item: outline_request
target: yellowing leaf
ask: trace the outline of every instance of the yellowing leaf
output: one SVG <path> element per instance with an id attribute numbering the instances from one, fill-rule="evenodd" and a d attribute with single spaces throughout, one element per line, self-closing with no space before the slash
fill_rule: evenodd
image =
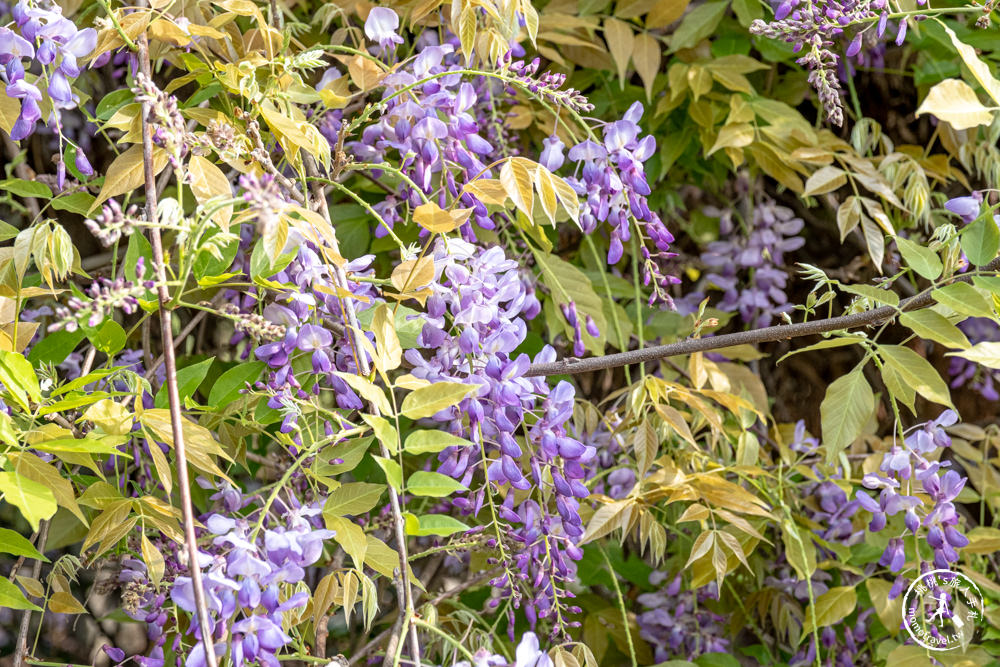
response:
<path id="1" fill-rule="evenodd" d="M 807 180 L 805 184 L 805 188 L 802 194 L 806 196 L 824 194 L 834 191 L 846 183 L 846 174 L 842 169 L 831 166 L 825 166 L 813 173 Z"/>
<path id="2" fill-rule="evenodd" d="M 927 400 L 947 406 L 952 407 L 948 386 L 935 369 L 926 359 L 907 347 L 899 345 L 882 345 L 877 349 L 886 363 L 890 364 L 906 383 Z"/>
<path id="3" fill-rule="evenodd" d="M 478 387 L 455 382 L 439 382 L 429 386 L 417 389 L 409 393 L 403 400 L 401 407 L 401 411 L 404 416 L 414 420 L 432 416 L 440 411 L 458 404 L 463 399 L 471 393 L 477 391 Z"/>
<path id="4" fill-rule="evenodd" d="M 955 130 L 962 130 L 982 125 L 988 125 L 992 122 L 994 114 L 979 101 L 974 90 L 965 82 L 958 79 L 946 79 L 932 87 L 916 112 L 916 116 L 929 113 L 939 119 L 948 122 Z"/>
<path id="5" fill-rule="evenodd" d="M 435 233 L 445 233 L 454 230 L 467 220 L 472 210 L 468 208 L 449 211 L 443 209 L 435 203 L 429 202 L 419 206 L 414 210 L 413 219 L 418 224 L 429 231 Z"/>
<path id="6" fill-rule="evenodd" d="M 608 49 L 617 68 L 619 83 L 623 91 L 626 80 L 625 75 L 633 51 L 635 35 L 628 24 L 615 18 L 607 18 L 604 23 L 604 34 Z"/>
<path id="7" fill-rule="evenodd" d="M 710 156 L 717 151 L 724 148 L 740 148 L 751 145 L 754 140 L 754 127 L 748 123 L 734 123 L 725 125 L 720 131 L 718 136 L 715 142 L 709 151 L 707 151 L 706 156 Z"/>
<path id="8" fill-rule="evenodd" d="M 660 68 L 662 48 L 660 42 L 654 37 L 648 33 L 641 33 L 636 36 L 633 47 L 632 58 L 635 68 L 644 85 L 646 91 L 647 101 L 651 101 L 654 81 Z"/>
<path id="9" fill-rule="evenodd" d="M 5 500 L 18 508 L 34 530 L 38 530 L 39 522 L 52 517 L 56 513 L 57 505 L 52 491 L 43 485 L 15 472 L 0 472 L 0 490 Z"/>
<path id="10" fill-rule="evenodd" d="M 395 329 L 393 316 L 385 304 L 380 304 L 377 308 L 372 321 L 372 329 L 375 334 L 377 347 L 379 353 L 377 360 L 379 364 L 379 369 L 383 374 L 400 366 L 402 359 L 402 349 Z"/>
<path id="11" fill-rule="evenodd" d="M 431 257 L 426 256 L 415 260 L 407 260 L 395 267 L 390 277 L 391 284 L 403 295 L 412 296 L 422 292 L 426 296 L 426 287 L 434 279 L 434 263 Z"/>
<path id="12" fill-rule="evenodd" d="M 371 60 L 362 56 L 358 55 L 348 61 L 348 72 L 353 83 L 362 91 L 366 91 L 376 87 L 384 76 L 384 74 L 377 64 Z"/>
<path id="13" fill-rule="evenodd" d="M 988 368 L 996 369 L 1000 368 L 1000 343 L 987 341 L 978 343 L 970 348 L 961 352 L 950 353 L 948 356 L 958 356 Z"/>
<path id="14" fill-rule="evenodd" d="M 193 193 L 200 204 L 204 204 L 213 197 L 221 197 L 227 199 L 232 198 L 232 186 L 220 168 L 205 158 L 194 154 L 190 159 L 188 166 L 191 178 L 190 185 Z M 213 219 L 223 230 L 228 229 L 233 210 L 233 205 L 227 205 L 213 214 Z"/>
<path id="15" fill-rule="evenodd" d="M 464 191 L 470 193 L 486 205 L 505 206 L 507 198 L 507 193 L 503 184 L 498 179 L 486 179 L 480 178 L 466 184 L 463 188 Z"/>
<path id="16" fill-rule="evenodd" d="M 505 162 L 501 169 L 500 181 L 506 192 L 517 208 L 523 212 L 530 219 L 532 215 L 534 197 L 531 173 L 533 164 L 528 160 L 521 158 L 511 158 Z"/>
<path id="17" fill-rule="evenodd" d="M 827 450 L 827 461 L 835 461 L 840 452 L 860 436 L 862 430 L 875 408 L 874 394 L 861 369 L 857 368 L 846 375 L 842 376 L 829 385 L 820 407 L 823 442 Z"/>
<path id="18" fill-rule="evenodd" d="M 142 186 L 145 182 L 143 163 L 143 151 L 141 145 L 133 145 L 117 157 L 108 168 L 103 187 L 99 195 L 89 209 L 88 214 L 92 213 L 107 199 L 129 193 Z M 154 146 L 151 153 L 154 176 L 164 169 L 168 160 L 166 152 L 161 148 Z"/>
<path id="19" fill-rule="evenodd" d="M 812 633 L 814 629 L 833 625 L 842 620 L 853 611 L 857 603 L 857 595 L 854 586 L 843 586 L 832 588 L 815 600 L 815 605 L 805 610 L 805 617 L 802 631 L 804 636 Z M 813 615 L 815 615 L 815 626 L 813 622 Z"/>
<path id="20" fill-rule="evenodd" d="M 681 17 L 691 1 L 689 0 L 658 0 L 652 9 L 646 17 L 645 23 L 647 28 L 659 28 L 667 26 Z"/>
<path id="21" fill-rule="evenodd" d="M 13 126 L 20 114 L 21 108 L 21 102 L 16 98 L 7 96 L 5 83 L 0 82 L 0 129 L 8 134 L 12 131 Z"/>
<path id="22" fill-rule="evenodd" d="M 973 75 L 997 105 L 1000 105 L 1000 82 L 993 75 L 989 65 L 979 58 L 974 48 L 962 42 L 950 27 L 941 23 L 962 59 Z"/>

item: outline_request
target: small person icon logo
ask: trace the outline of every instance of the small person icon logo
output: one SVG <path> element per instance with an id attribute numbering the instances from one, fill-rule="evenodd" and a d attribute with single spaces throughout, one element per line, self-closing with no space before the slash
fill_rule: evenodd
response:
<path id="1" fill-rule="evenodd" d="M 916 579 L 909 587 L 904 597 L 902 614 L 903 624 L 911 638 L 918 644 L 930 650 L 941 651 L 950 650 L 968 646 L 972 640 L 976 629 L 976 621 L 983 618 L 984 605 L 983 598 L 976 584 L 963 574 L 944 569 L 927 572 Z"/>

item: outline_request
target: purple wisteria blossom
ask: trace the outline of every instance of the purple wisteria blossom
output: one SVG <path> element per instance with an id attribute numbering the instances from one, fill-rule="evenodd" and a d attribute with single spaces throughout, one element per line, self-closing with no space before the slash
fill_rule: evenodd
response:
<path id="1" fill-rule="evenodd" d="M 951 446 L 951 439 L 944 429 L 957 423 L 958 417 L 954 411 L 946 410 L 935 419 L 912 429 L 901 445 L 897 444 L 885 454 L 878 473 L 866 474 L 862 482 L 866 488 L 879 491 L 878 501 L 859 489 L 856 496 L 862 507 L 873 515 L 868 529 L 876 533 L 886 528 L 889 517 L 904 513 L 904 531 L 925 540 L 932 549 L 934 567 L 946 569 L 958 560 L 957 549 L 968 544 L 968 540 L 958 529 L 959 518 L 954 502 L 966 483 L 966 478 L 956 471 L 949 468 L 951 462 L 930 460 L 929 455 Z M 907 560 L 902 534 L 892 537 L 879 561 L 892 572 L 900 572 Z M 918 483 L 929 499 L 929 504 L 916 495 Z"/>
<path id="2" fill-rule="evenodd" d="M 683 314 L 695 313 L 708 290 L 718 289 L 723 291 L 723 298 L 714 306 L 720 310 L 739 313 L 742 321 L 756 328 L 770 326 L 775 316 L 791 309 L 785 291 L 789 273 L 785 267 L 785 255 L 803 247 L 805 240 L 799 235 L 805 223 L 790 209 L 776 204 L 773 200 L 766 199 L 757 204 L 753 211 L 753 217 L 742 226 L 735 218 L 732 210 L 707 209 L 706 213 L 719 216 L 719 240 L 708 244 L 701 257 L 709 271 L 697 288 L 678 302 L 678 310 Z"/>
<path id="3" fill-rule="evenodd" d="M 80 100 L 72 91 L 70 80 L 79 76 L 81 71 L 78 61 L 93 52 L 97 43 L 97 31 L 92 28 L 79 29 L 72 21 L 62 16 L 61 8 L 54 4 L 49 8 L 43 8 L 28 0 L 20 0 L 12 9 L 13 18 L 20 34 L 9 27 L 0 27 L 0 76 L 6 85 L 6 96 L 21 100 L 21 109 L 10 135 L 13 140 L 21 140 L 32 134 L 41 116 L 42 84 L 52 106 L 52 114 L 47 123 L 58 129 L 60 125 L 59 110 L 74 109 Z M 42 69 L 43 77 L 28 75 L 23 60 L 34 59 Z M 89 163 L 84 156 L 83 163 L 89 167 Z"/>

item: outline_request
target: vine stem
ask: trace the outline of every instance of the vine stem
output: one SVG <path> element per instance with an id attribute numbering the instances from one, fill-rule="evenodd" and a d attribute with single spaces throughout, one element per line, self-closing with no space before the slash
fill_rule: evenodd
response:
<path id="1" fill-rule="evenodd" d="M 197 617 L 201 632 L 207 667 L 217 667 L 212 628 L 206 603 L 201 570 L 198 563 L 198 551 L 185 445 L 182 427 L 181 407 L 176 374 L 176 362 L 170 310 L 168 306 L 170 302 L 161 234 L 158 226 L 151 226 L 149 231 L 153 262 L 156 277 L 163 352 L 173 443 L 176 458 L 177 476 L 185 536 L 188 565 L 191 576 Z M 141 130 L 142 138 L 144 181 L 147 219 L 154 222 L 157 218 L 157 201 L 156 178 L 152 158 L 152 138 L 149 124 L 150 102 L 143 102 Z M 138 60 L 140 73 L 151 80 L 151 70 L 147 37 L 144 32 L 139 38 Z"/>
<path id="2" fill-rule="evenodd" d="M 524 377 L 576 374 L 659 360 L 664 358 L 733 347 L 739 345 L 751 345 L 831 332 L 881 324 L 890 320 L 900 313 L 928 306 L 935 302 L 929 289 L 903 300 L 896 306 L 884 306 L 863 312 L 787 325 L 776 325 L 748 331 L 694 339 L 689 339 L 670 344 L 653 346 L 619 353 L 583 359 L 572 357 L 549 363 L 531 364 Z M 1000 258 L 996 258 L 980 269 L 980 273 L 994 273 L 1000 270 Z M 965 275 L 955 278 L 955 282 L 969 282 L 973 276 Z"/>
<path id="3" fill-rule="evenodd" d="M 27 664 L 26 660 L 27 654 L 27 636 L 30 629 L 31 609 L 26 609 L 23 613 L 16 643 L 13 663 L 14 667 L 22 667 Z M 49 520 L 40 520 L 36 548 L 40 553 L 44 552 L 48 534 Z M 42 560 L 35 560 L 31 577 L 38 580 L 41 573 Z"/>

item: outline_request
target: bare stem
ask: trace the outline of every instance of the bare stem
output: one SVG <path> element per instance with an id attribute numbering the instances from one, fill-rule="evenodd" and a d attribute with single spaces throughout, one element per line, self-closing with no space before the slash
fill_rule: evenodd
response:
<path id="1" fill-rule="evenodd" d="M 549 363 L 532 364 L 525 377 L 583 373 L 653 361 L 669 357 L 732 347 L 739 345 L 751 345 L 868 326 L 873 326 L 889 321 L 901 312 L 913 310 L 931 305 L 934 301 L 930 289 L 900 302 L 899 306 L 885 306 L 859 313 L 787 325 L 779 325 L 743 332 L 739 332 L 703 338 L 689 339 L 670 344 L 654 346 L 613 354 L 583 359 L 573 357 Z M 1000 269 L 1000 257 L 981 268 L 981 272 L 995 272 Z M 972 276 L 958 276 L 954 282 L 969 282 Z"/>
<path id="2" fill-rule="evenodd" d="M 208 667 L 217 667 L 212 628 L 206 603 L 198 557 L 198 551 L 185 445 L 182 427 L 183 421 L 176 374 L 176 362 L 171 324 L 170 297 L 168 289 L 162 242 L 159 228 L 152 225 L 149 231 L 154 269 L 156 273 L 162 343 L 174 450 L 176 457 L 177 476 L 184 528 L 187 555 L 198 619 Z M 155 222 L 157 202 L 156 175 L 153 168 L 151 131 L 148 121 L 150 106 L 148 102 L 143 104 L 142 128 L 143 161 L 147 219 Z M 151 79 L 147 36 L 143 33 L 139 39 L 139 67 L 142 74 Z"/>

